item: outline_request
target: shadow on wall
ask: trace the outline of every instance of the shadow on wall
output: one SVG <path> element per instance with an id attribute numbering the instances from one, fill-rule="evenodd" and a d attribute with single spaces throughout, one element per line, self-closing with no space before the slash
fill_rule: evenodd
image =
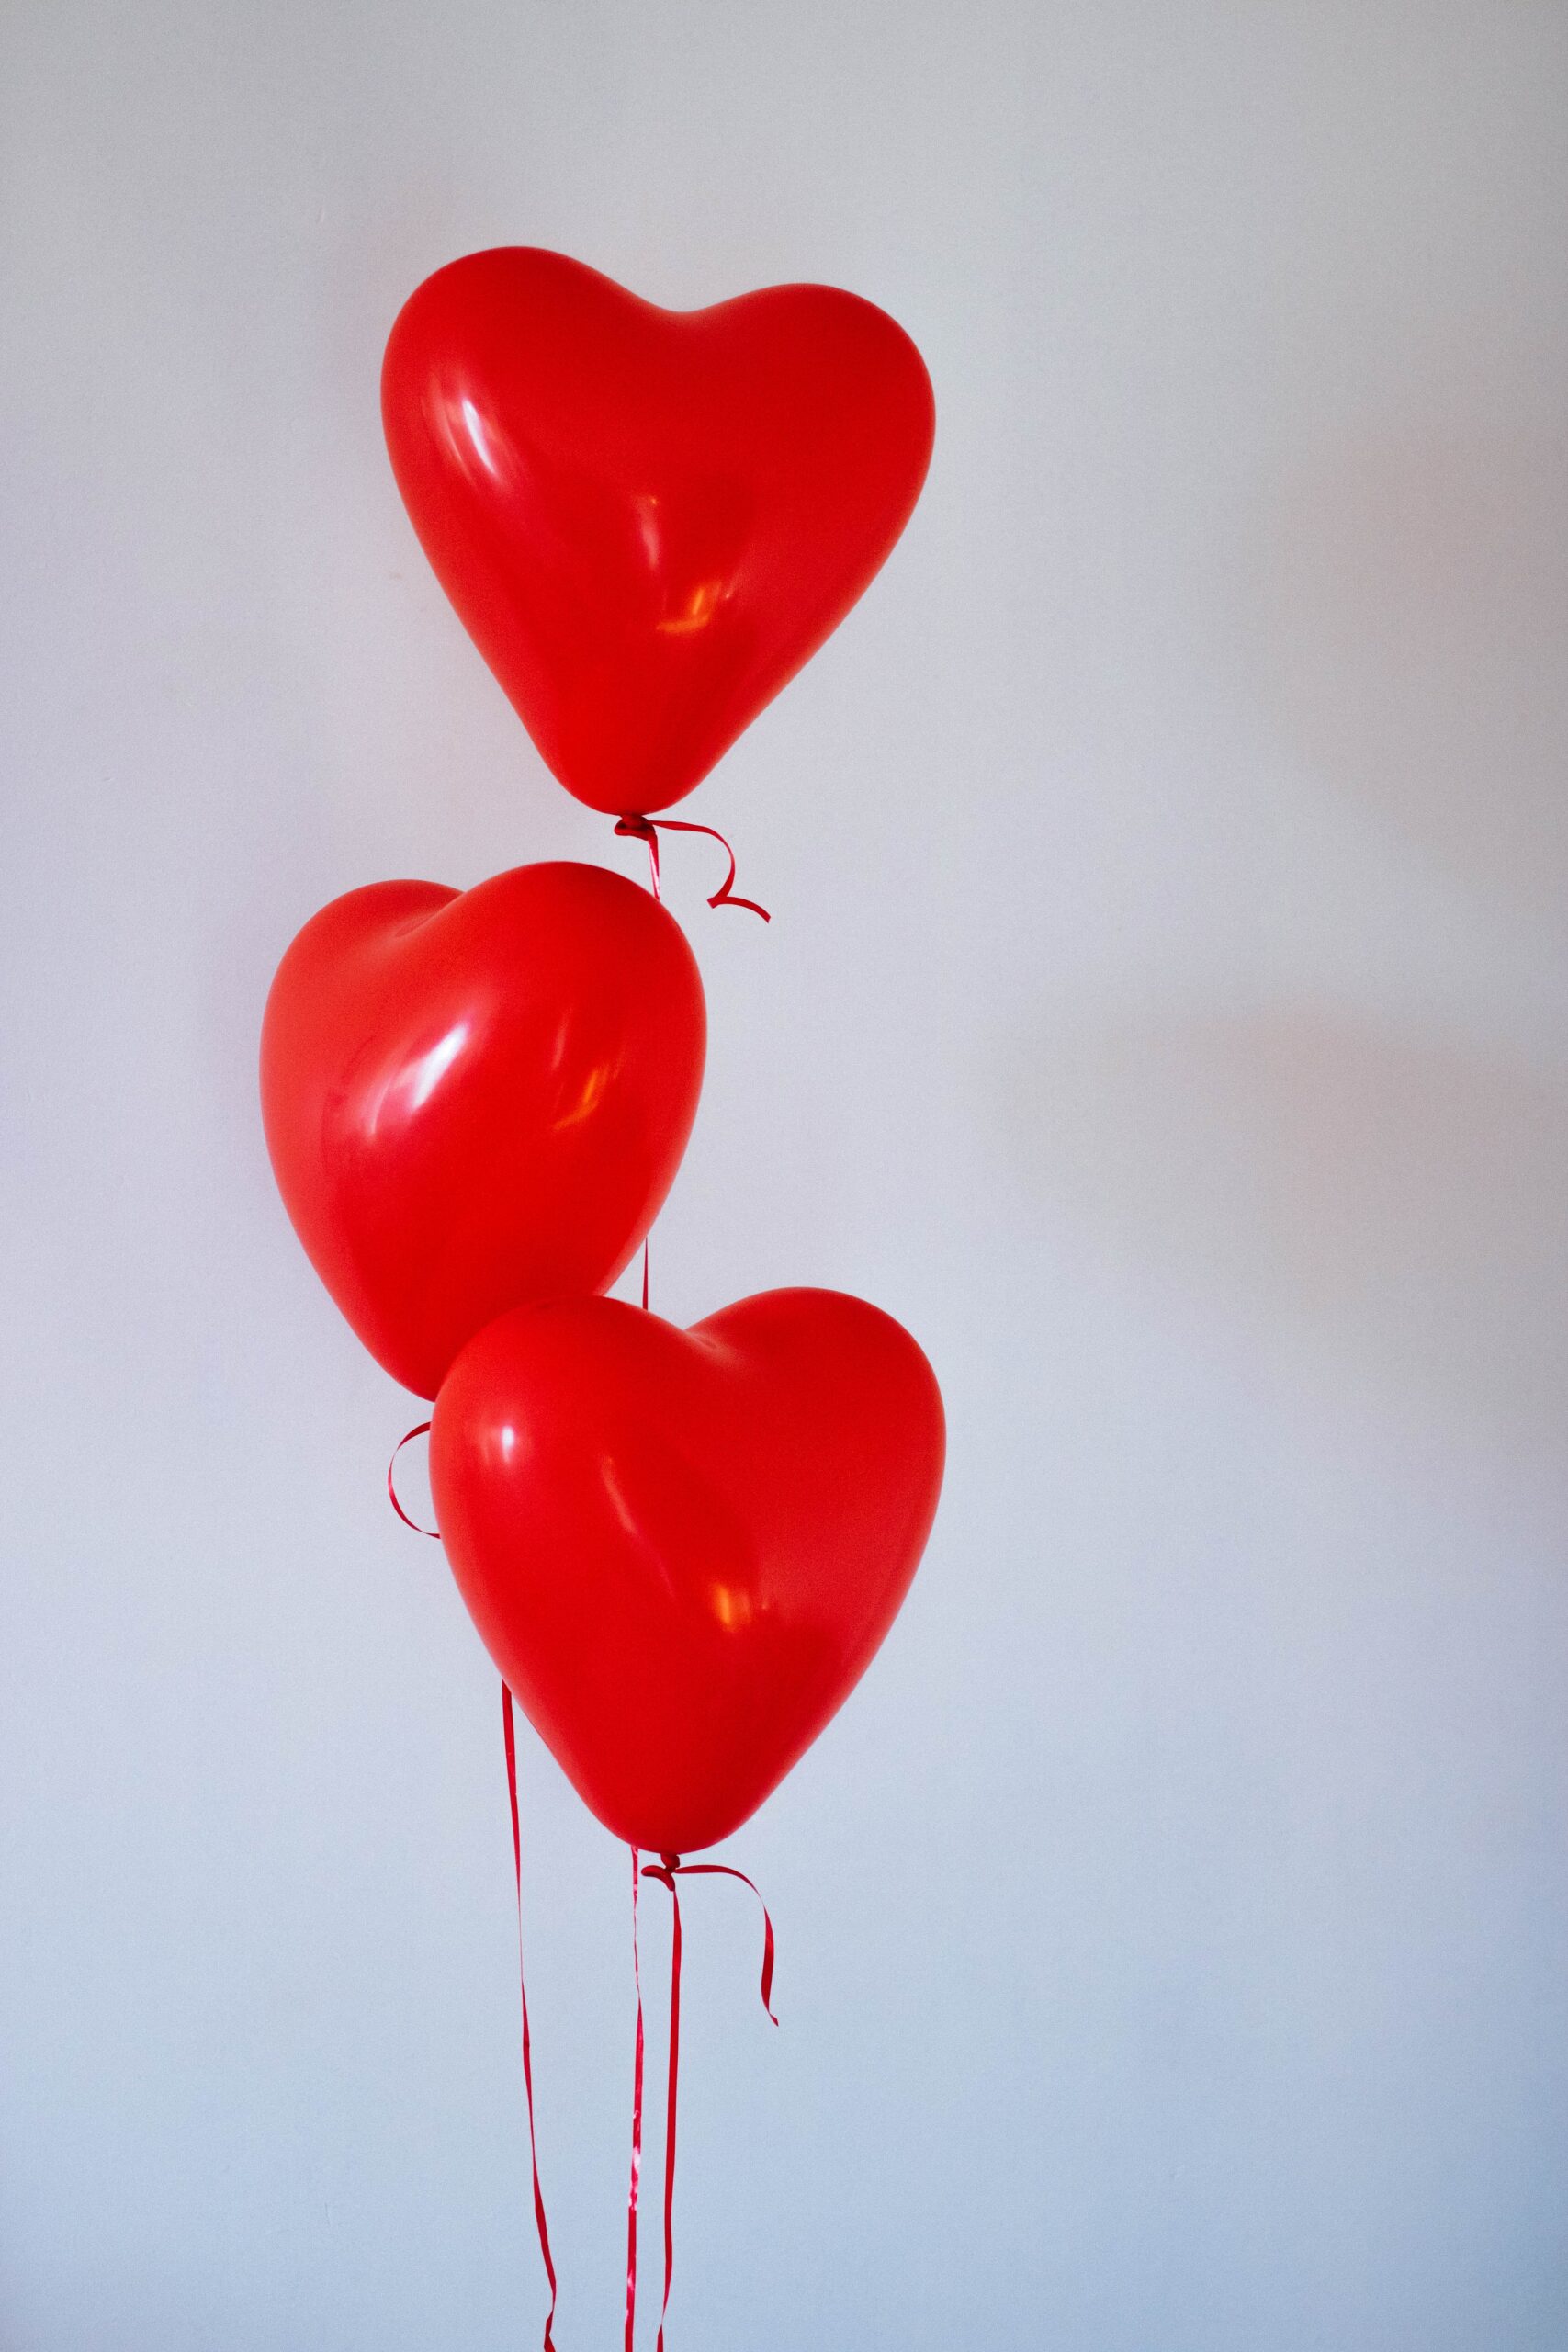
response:
<path id="1" fill-rule="evenodd" d="M 1402 831 L 1461 876 L 1562 928 L 1568 922 L 1568 430 L 1522 421 L 1507 430 L 1493 419 L 1483 425 L 1403 424 L 1335 449 L 1292 475 L 1269 515 L 1257 610 L 1262 641 L 1258 654 L 1271 707 L 1319 774 L 1380 808 Z"/>
<path id="2" fill-rule="evenodd" d="M 1457 1423 L 1469 1437 L 1509 1447 L 1560 1443 L 1568 1420 L 1568 1080 L 1361 1024 L 1337 1012 L 1293 1006 L 1238 1018 L 1170 1012 L 1111 1025 L 1092 1012 L 1018 1046 L 1002 1074 L 1010 1140 L 1029 1191 L 1111 1249 L 1243 1325 L 1269 1352 L 1309 1350 L 1355 1398 Z"/>

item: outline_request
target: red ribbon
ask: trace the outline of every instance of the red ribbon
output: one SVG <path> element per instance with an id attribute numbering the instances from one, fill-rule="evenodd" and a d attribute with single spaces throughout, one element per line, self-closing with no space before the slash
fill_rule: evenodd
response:
<path id="1" fill-rule="evenodd" d="M 663 2209 L 664 2276 L 660 2320 L 657 2342 L 658 2352 L 663 2352 L 673 2260 L 673 2198 L 675 2178 L 682 1941 L 681 1907 L 675 1883 L 677 1875 L 721 1875 L 740 1881 L 756 1895 L 764 1916 L 764 1947 L 761 1983 L 762 2006 L 776 2027 L 778 2020 L 770 2005 L 776 1948 L 772 1919 L 756 1886 L 743 1872 L 723 1864 L 683 1864 L 676 1855 L 665 1854 L 658 1864 L 641 1867 L 640 1874 L 666 1885 L 672 1901 L 672 1928 Z M 631 2352 L 636 2291 L 636 2215 L 641 2156 L 643 2023 L 639 1973 L 637 1991 L 637 2059 L 634 2084 L 632 2185 L 629 2217 L 626 2352 Z M 634 1968 L 636 1972 L 637 1850 L 634 1847 Z"/>
<path id="2" fill-rule="evenodd" d="M 625 2352 L 635 2352 L 635 2327 L 637 2262 L 637 2231 L 642 2146 L 645 2038 L 638 1946 L 638 1901 L 641 1869 L 639 1849 L 634 1844 L 630 1849 L 632 1863 L 632 1937 L 637 2009 L 631 2151 L 628 2203 L 627 2259 Z"/>
<path id="3" fill-rule="evenodd" d="M 733 851 L 727 838 L 713 828 L 682 820 L 664 819 L 655 820 L 639 814 L 620 817 L 614 830 L 617 837 L 641 839 L 648 846 L 650 861 L 652 891 L 656 899 L 661 899 L 660 852 L 658 835 L 660 830 L 705 835 L 718 842 L 727 854 L 729 868 L 724 883 L 708 899 L 709 907 L 734 906 L 756 912 L 766 923 L 772 917 L 761 905 L 735 894 L 736 863 Z"/>
<path id="4" fill-rule="evenodd" d="M 517 1896 L 519 1969 L 522 2024 L 522 2052 L 527 2109 L 535 2215 L 544 2265 L 550 2290 L 550 2303 L 544 2328 L 543 2352 L 557 2352 L 551 2336 L 558 2299 L 557 2276 L 552 2256 L 537 2161 L 531 2060 L 531 2041 L 524 1962 L 521 1875 L 521 1850 L 513 1704 L 510 1687 L 502 1679 L 503 1728 Z"/>
<path id="5" fill-rule="evenodd" d="M 402 1523 L 415 1532 L 434 1540 L 440 1540 L 438 1530 L 423 1528 L 403 1510 L 395 1489 L 394 1475 L 396 1459 L 403 1447 L 414 1438 L 430 1430 L 432 1424 L 429 1420 L 412 1429 L 397 1444 L 389 1460 L 387 1476 L 387 1490 L 392 1508 Z"/>

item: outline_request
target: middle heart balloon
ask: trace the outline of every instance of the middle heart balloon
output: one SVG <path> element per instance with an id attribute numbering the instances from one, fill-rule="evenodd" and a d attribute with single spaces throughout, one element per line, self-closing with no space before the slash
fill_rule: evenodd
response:
<path id="1" fill-rule="evenodd" d="M 426 881 L 388 882 L 352 891 L 318 912 L 288 949 L 269 995 L 263 1028 L 261 1079 L 265 1136 L 284 1204 L 317 1272 L 356 1333 L 389 1373 L 422 1396 L 434 1396 L 457 1351 L 497 1316 L 525 1303 L 600 1292 L 630 1262 L 674 1179 L 696 1112 L 705 1053 L 705 1010 L 698 968 L 681 928 L 653 899 L 620 876 L 589 865 L 547 862 L 496 876 L 464 893 Z"/>

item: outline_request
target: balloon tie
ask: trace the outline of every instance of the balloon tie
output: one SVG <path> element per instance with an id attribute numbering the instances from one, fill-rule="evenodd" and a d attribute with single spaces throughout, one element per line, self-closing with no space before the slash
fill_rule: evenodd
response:
<path id="1" fill-rule="evenodd" d="M 728 872 L 718 890 L 708 899 L 709 907 L 733 906 L 755 912 L 767 923 L 772 917 L 763 906 L 735 894 L 736 863 L 734 853 L 727 838 L 713 827 L 664 818 L 655 820 L 644 815 L 623 815 L 615 824 L 615 832 L 617 837 L 640 839 L 647 844 L 650 864 L 651 888 L 656 899 L 661 899 L 659 833 L 661 830 L 705 835 L 719 842 L 728 860 Z"/>
<path id="2" fill-rule="evenodd" d="M 663 2294 L 656 2352 L 663 2352 L 673 2259 L 673 2199 L 675 2180 L 682 1940 L 681 1907 L 675 1881 L 679 1875 L 717 1875 L 736 1879 L 751 1890 L 762 1909 L 764 1945 L 761 1981 L 761 2004 L 775 2027 L 779 2021 L 770 2007 L 776 1946 L 772 1920 L 757 1887 L 744 1873 L 725 1864 L 682 1863 L 678 1855 L 665 1853 L 658 1863 L 641 1867 L 640 1876 L 656 1880 L 669 1890 L 672 1905 L 672 1926 L 663 2209 Z M 628 2225 L 628 2273 L 626 2352 L 631 2352 L 637 2274 L 636 2216 L 641 2158 L 643 2027 L 640 1976 L 637 1973 L 637 2021 L 633 2115 L 632 2182 Z M 634 1846 L 634 1970 L 637 1973 L 637 1849 Z"/>
<path id="3" fill-rule="evenodd" d="M 419 1435 L 428 1433 L 433 1424 L 428 1420 L 411 1429 L 397 1444 L 389 1462 L 387 1476 L 387 1490 L 392 1508 L 402 1523 L 414 1532 L 439 1541 L 439 1531 L 423 1527 L 414 1521 L 403 1509 L 396 1492 L 394 1473 L 397 1457 L 404 1446 Z"/>
<path id="4" fill-rule="evenodd" d="M 517 1898 L 519 1973 L 521 2005 L 521 2045 L 527 2110 L 534 2209 L 543 2262 L 550 2291 L 550 2302 L 544 2327 L 543 2352 L 556 2352 L 552 2335 L 558 2299 L 557 2276 L 551 2252 L 537 2160 L 531 2059 L 531 2039 L 524 1963 L 520 1831 L 513 1703 L 510 1686 L 502 1679 L 503 1730 Z"/>

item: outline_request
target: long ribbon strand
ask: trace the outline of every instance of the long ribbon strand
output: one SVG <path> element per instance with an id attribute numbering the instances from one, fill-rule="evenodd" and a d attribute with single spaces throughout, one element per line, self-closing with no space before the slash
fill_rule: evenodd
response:
<path id="1" fill-rule="evenodd" d="M 628 2199 L 626 2296 L 624 2352 L 635 2352 L 635 2330 L 637 2264 L 637 2234 L 643 2125 L 645 2031 L 638 1944 L 638 1903 L 641 1871 L 639 1849 L 634 1845 L 630 1848 L 632 1866 L 632 1943 L 636 1996 L 636 2029 L 631 2152 Z"/>
<path id="2" fill-rule="evenodd" d="M 673 2207 L 677 2143 L 677 2115 L 682 1941 L 681 1908 L 674 1878 L 681 1866 L 677 1857 L 664 1857 L 662 1866 L 646 1866 L 644 1875 L 656 1878 L 670 1891 L 672 1906 L 672 1927 L 663 2196 L 663 2290 L 656 2352 L 663 2352 L 673 2265 Z"/>
<path id="3" fill-rule="evenodd" d="M 661 898 L 659 831 L 669 831 L 705 835 L 718 842 L 728 860 L 728 872 L 719 889 L 708 898 L 710 907 L 733 906 L 755 912 L 767 923 L 772 918 L 765 907 L 735 894 L 736 860 L 728 838 L 712 827 L 665 818 L 653 820 L 642 815 L 627 815 L 618 819 L 614 831 L 617 837 L 641 839 L 649 848 L 654 898 Z"/>
<path id="4" fill-rule="evenodd" d="M 534 2208 L 542 2256 L 550 2291 L 549 2308 L 544 2325 L 543 2352 L 556 2352 L 552 2335 L 558 2296 L 557 2276 L 551 2252 L 537 2159 L 531 2058 L 531 2040 L 524 1961 L 521 1870 L 521 1849 L 513 1701 L 510 1688 L 503 1679 L 502 1687 L 504 1746 L 510 1803 L 517 1898 L 519 1971 L 522 2026 L 521 2043 L 528 2120 Z"/>
<path id="5" fill-rule="evenodd" d="M 770 2007 L 776 1948 L 772 1920 L 757 1887 L 744 1873 L 725 1864 L 683 1864 L 677 1855 L 663 1854 L 659 1863 L 643 1866 L 639 1875 L 658 1881 L 669 1890 L 672 1906 L 670 2015 L 663 2196 L 663 2291 L 656 2352 L 663 2352 L 673 2265 L 673 2204 L 676 2165 L 682 1930 L 676 1880 L 679 1875 L 718 1875 L 739 1880 L 755 1894 L 764 1916 L 764 1947 L 761 1983 L 762 2006 L 774 2026 L 779 2021 Z M 631 2352 L 636 2279 L 635 2212 L 641 2149 L 642 2009 L 638 1978 L 637 2063 L 634 2091 L 632 2226 L 629 2234 L 626 2352 Z M 634 1887 L 634 1970 L 636 1966 L 636 1895 Z"/>

